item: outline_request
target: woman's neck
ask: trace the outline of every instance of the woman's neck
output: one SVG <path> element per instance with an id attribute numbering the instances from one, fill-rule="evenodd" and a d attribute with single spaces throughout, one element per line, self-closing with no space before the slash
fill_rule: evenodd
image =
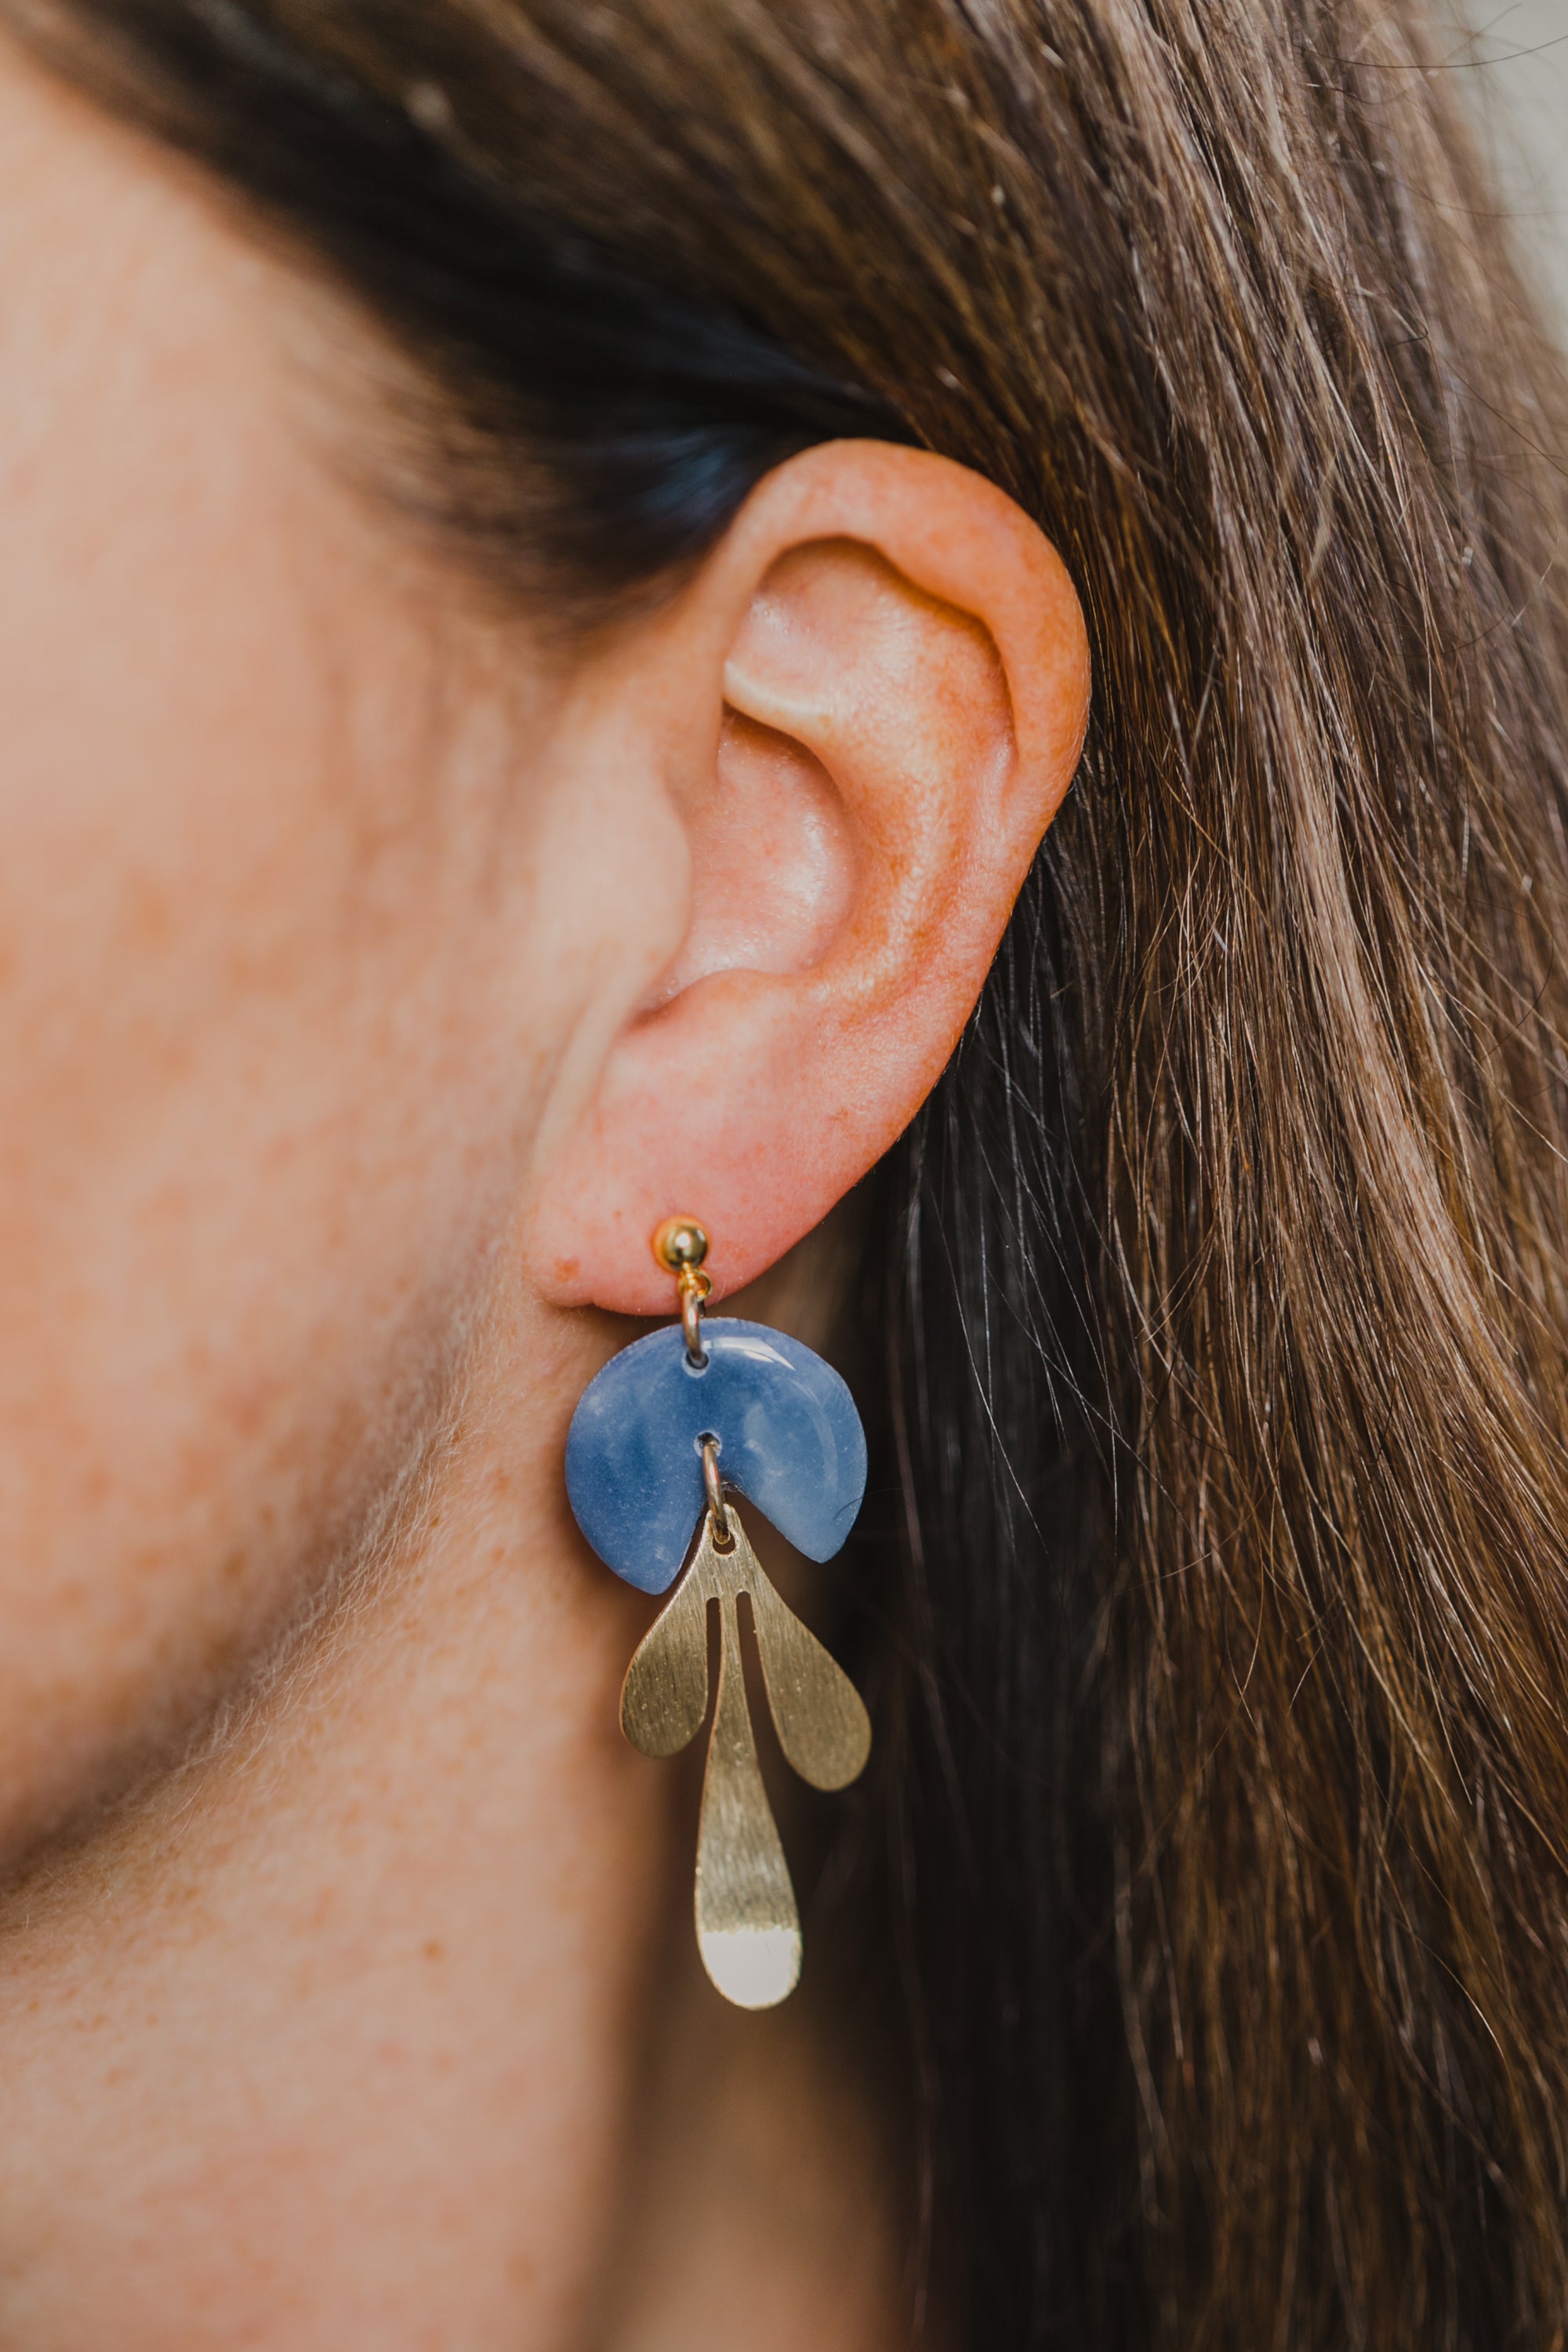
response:
<path id="1" fill-rule="evenodd" d="M 487 1323 L 454 1410 L 448 1398 L 351 1558 L 304 1596 L 287 1643 L 237 1673 L 204 1732 L 65 1850 L 46 1854 L 5 1902 L 0 2038 L 8 2124 L 0 2152 L 0 2339 L 89 2352 L 234 2344 L 390 2352 L 427 2345 L 628 2347 L 708 2341 L 851 2351 L 893 2339 L 898 2255 L 870 2120 L 828 2064 L 806 2007 L 760 2019 L 724 2010 L 689 1956 L 689 1833 L 683 1775 L 636 1757 L 617 1732 L 617 1685 L 648 1610 L 586 1559 L 565 1514 L 559 1454 L 572 1402 L 604 1354 L 604 1335 L 535 1310 Z"/>

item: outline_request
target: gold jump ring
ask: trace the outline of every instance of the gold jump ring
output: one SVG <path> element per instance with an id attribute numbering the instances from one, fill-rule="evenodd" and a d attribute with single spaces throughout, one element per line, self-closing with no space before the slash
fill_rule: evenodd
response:
<path id="1" fill-rule="evenodd" d="M 707 1435 L 702 1442 L 703 1474 L 713 1539 L 717 1549 L 724 1552 L 732 1548 L 734 1538 L 730 1523 L 719 1463 L 720 1445 L 716 1437 Z"/>

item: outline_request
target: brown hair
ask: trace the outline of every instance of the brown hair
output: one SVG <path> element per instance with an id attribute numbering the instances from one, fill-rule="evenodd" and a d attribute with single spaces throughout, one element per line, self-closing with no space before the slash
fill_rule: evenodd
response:
<path id="1" fill-rule="evenodd" d="M 1415 0 L 77 0 L 37 26 L 79 70 L 200 152 L 351 283 L 438 383 L 442 495 L 483 559 L 596 612 L 693 557 L 779 456 L 840 431 L 897 433 L 979 468 L 1040 520 L 1069 562 L 1089 617 L 1099 685 L 1082 776 L 1032 876 L 963 1049 L 888 1169 L 868 1284 L 890 1338 L 878 1423 L 893 1573 L 873 1644 L 885 1762 L 871 1816 L 924 2131 L 926 2210 L 958 2329 L 977 2347 L 1462 2347 L 1562 2344 L 1568 2303 L 1568 1459 L 1567 635 L 1560 587 L 1562 398 Z"/>

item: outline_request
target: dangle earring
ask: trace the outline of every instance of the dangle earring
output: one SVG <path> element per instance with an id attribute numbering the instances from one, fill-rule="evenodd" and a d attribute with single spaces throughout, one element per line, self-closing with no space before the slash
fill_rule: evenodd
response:
<path id="1" fill-rule="evenodd" d="M 696 1934 L 706 1971 L 720 1992 L 742 2008 L 765 2009 L 787 1998 L 799 1979 L 803 1947 L 794 1887 L 759 1769 L 742 1668 L 738 1603 L 747 1598 L 771 1715 L 785 1758 L 813 1787 L 836 1791 L 858 1778 L 870 1752 L 870 1722 L 854 1685 L 778 1594 L 758 1563 L 730 1495 L 741 1493 L 806 1557 L 823 1562 L 843 1547 L 862 1503 L 868 1469 L 864 1431 L 847 1386 L 831 1368 L 797 1340 L 761 1325 L 727 1318 L 706 1322 L 708 1235 L 692 1218 L 669 1219 L 654 1236 L 654 1254 L 678 1282 L 681 1321 L 632 1344 L 605 1367 L 582 1396 L 567 1436 L 566 1479 L 572 1507 L 586 1540 L 615 1572 L 641 1591 L 674 1594 L 633 1657 L 622 1692 L 621 1722 L 627 1739 L 647 1757 L 672 1757 L 694 1738 L 708 1714 L 710 1603 L 720 1614 L 719 1676 L 700 1813 L 695 1889 Z"/>

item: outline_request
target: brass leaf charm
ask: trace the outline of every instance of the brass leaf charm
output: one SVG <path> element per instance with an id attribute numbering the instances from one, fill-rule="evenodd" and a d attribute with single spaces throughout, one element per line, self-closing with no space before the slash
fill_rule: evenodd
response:
<path id="1" fill-rule="evenodd" d="M 727 1513 L 732 1543 L 721 1550 L 706 1510 L 694 1556 L 675 1592 L 631 1661 L 623 1691 L 621 1721 L 628 1740 L 649 1757 L 668 1757 L 688 1744 L 700 1727 L 708 1703 L 708 1604 L 716 1600 L 721 1614 L 719 1685 L 703 1789 L 695 1892 L 697 1934 L 704 1965 L 717 1990 L 741 2007 L 762 2010 L 785 1999 L 799 1979 L 803 1943 L 792 1882 L 760 1772 L 745 1688 L 737 1604 L 742 1592 L 749 1595 L 770 1708 L 784 1754 L 802 1777 L 824 1790 L 846 1787 L 863 1769 L 870 1749 L 870 1725 L 858 1694 L 828 1654 L 788 1608 L 764 1574 L 732 1507 Z"/>

